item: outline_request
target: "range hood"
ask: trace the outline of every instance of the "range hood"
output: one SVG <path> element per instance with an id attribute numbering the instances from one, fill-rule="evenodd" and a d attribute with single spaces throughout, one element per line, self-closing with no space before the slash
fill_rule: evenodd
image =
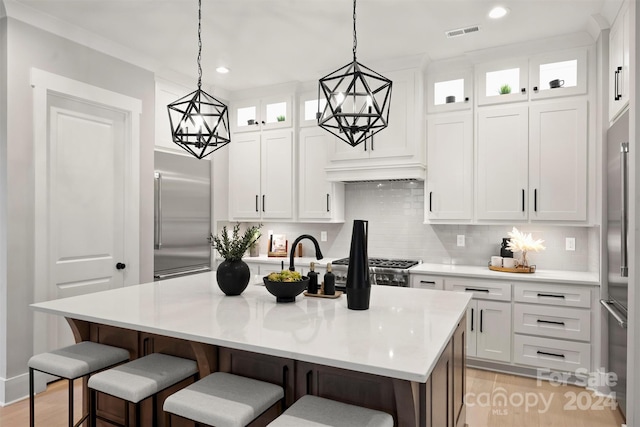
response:
<path id="1" fill-rule="evenodd" d="M 352 163 L 348 165 L 333 165 L 325 167 L 326 176 L 329 181 L 347 182 L 370 181 L 399 180 L 411 180 L 424 181 L 426 177 L 426 168 L 424 164 L 419 162 L 411 162 L 391 165 L 377 164 L 366 164 L 356 165 Z"/>

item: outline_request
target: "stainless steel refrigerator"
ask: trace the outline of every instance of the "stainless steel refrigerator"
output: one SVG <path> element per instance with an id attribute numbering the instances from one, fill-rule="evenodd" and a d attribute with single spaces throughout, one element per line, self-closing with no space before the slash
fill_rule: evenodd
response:
<path id="1" fill-rule="evenodd" d="M 608 355 L 609 365 L 608 370 L 617 376 L 616 384 L 612 389 L 615 394 L 622 413 L 626 415 L 627 341 L 628 287 L 627 247 L 628 227 L 628 175 L 629 139 L 629 114 L 627 110 L 607 132 L 607 249 L 608 271 L 607 277 L 608 293 L 607 297 L 600 301 L 608 316 Z"/>
<path id="2" fill-rule="evenodd" d="M 211 217 L 211 198 L 210 161 L 156 151 L 154 157 L 155 180 L 154 221 L 154 276 L 156 280 L 210 270 L 210 255 L 211 251 L 209 242 Z"/>

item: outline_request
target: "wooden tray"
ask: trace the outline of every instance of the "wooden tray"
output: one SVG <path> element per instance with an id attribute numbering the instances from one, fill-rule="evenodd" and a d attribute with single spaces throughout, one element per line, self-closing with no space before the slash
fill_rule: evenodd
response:
<path id="1" fill-rule="evenodd" d="M 314 297 L 323 298 L 334 299 L 338 298 L 344 293 L 341 291 L 336 291 L 334 295 L 328 295 L 317 293 L 319 294 L 312 294 L 305 291 L 302 295 L 309 297 Z"/>
<path id="2" fill-rule="evenodd" d="M 534 273 L 536 269 L 536 266 L 534 265 L 527 267 L 517 267 L 513 268 L 497 267 L 489 265 L 489 269 L 493 271 L 507 272 L 512 273 Z"/>

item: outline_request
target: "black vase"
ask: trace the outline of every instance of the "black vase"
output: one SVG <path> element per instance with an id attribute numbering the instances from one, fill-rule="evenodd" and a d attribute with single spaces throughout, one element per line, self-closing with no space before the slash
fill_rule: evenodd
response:
<path id="1" fill-rule="evenodd" d="M 216 276 L 219 287 L 226 295 L 231 296 L 240 295 L 246 288 L 250 279 L 250 270 L 247 264 L 241 260 L 225 260 L 217 267 Z"/>
<path id="2" fill-rule="evenodd" d="M 368 225 L 368 221 L 354 219 L 346 285 L 347 303 L 349 309 L 356 310 L 366 310 L 369 308 L 371 284 L 369 274 L 367 245 Z"/>

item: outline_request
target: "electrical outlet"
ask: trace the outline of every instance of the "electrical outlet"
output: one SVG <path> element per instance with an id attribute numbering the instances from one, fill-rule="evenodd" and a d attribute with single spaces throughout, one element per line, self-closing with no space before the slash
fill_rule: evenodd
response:
<path id="1" fill-rule="evenodd" d="M 568 251 L 575 251 L 575 238 L 571 237 L 567 237 L 566 240 L 565 249 Z"/>
<path id="2" fill-rule="evenodd" d="M 326 242 L 327 240 L 327 231 L 321 231 L 320 239 L 322 242 Z"/>
<path id="3" fill-rule="evenodd" d="M 462 247 L 466 246 L 465 245 L 465 235 L 457 235 L 457 246 Z"/>

